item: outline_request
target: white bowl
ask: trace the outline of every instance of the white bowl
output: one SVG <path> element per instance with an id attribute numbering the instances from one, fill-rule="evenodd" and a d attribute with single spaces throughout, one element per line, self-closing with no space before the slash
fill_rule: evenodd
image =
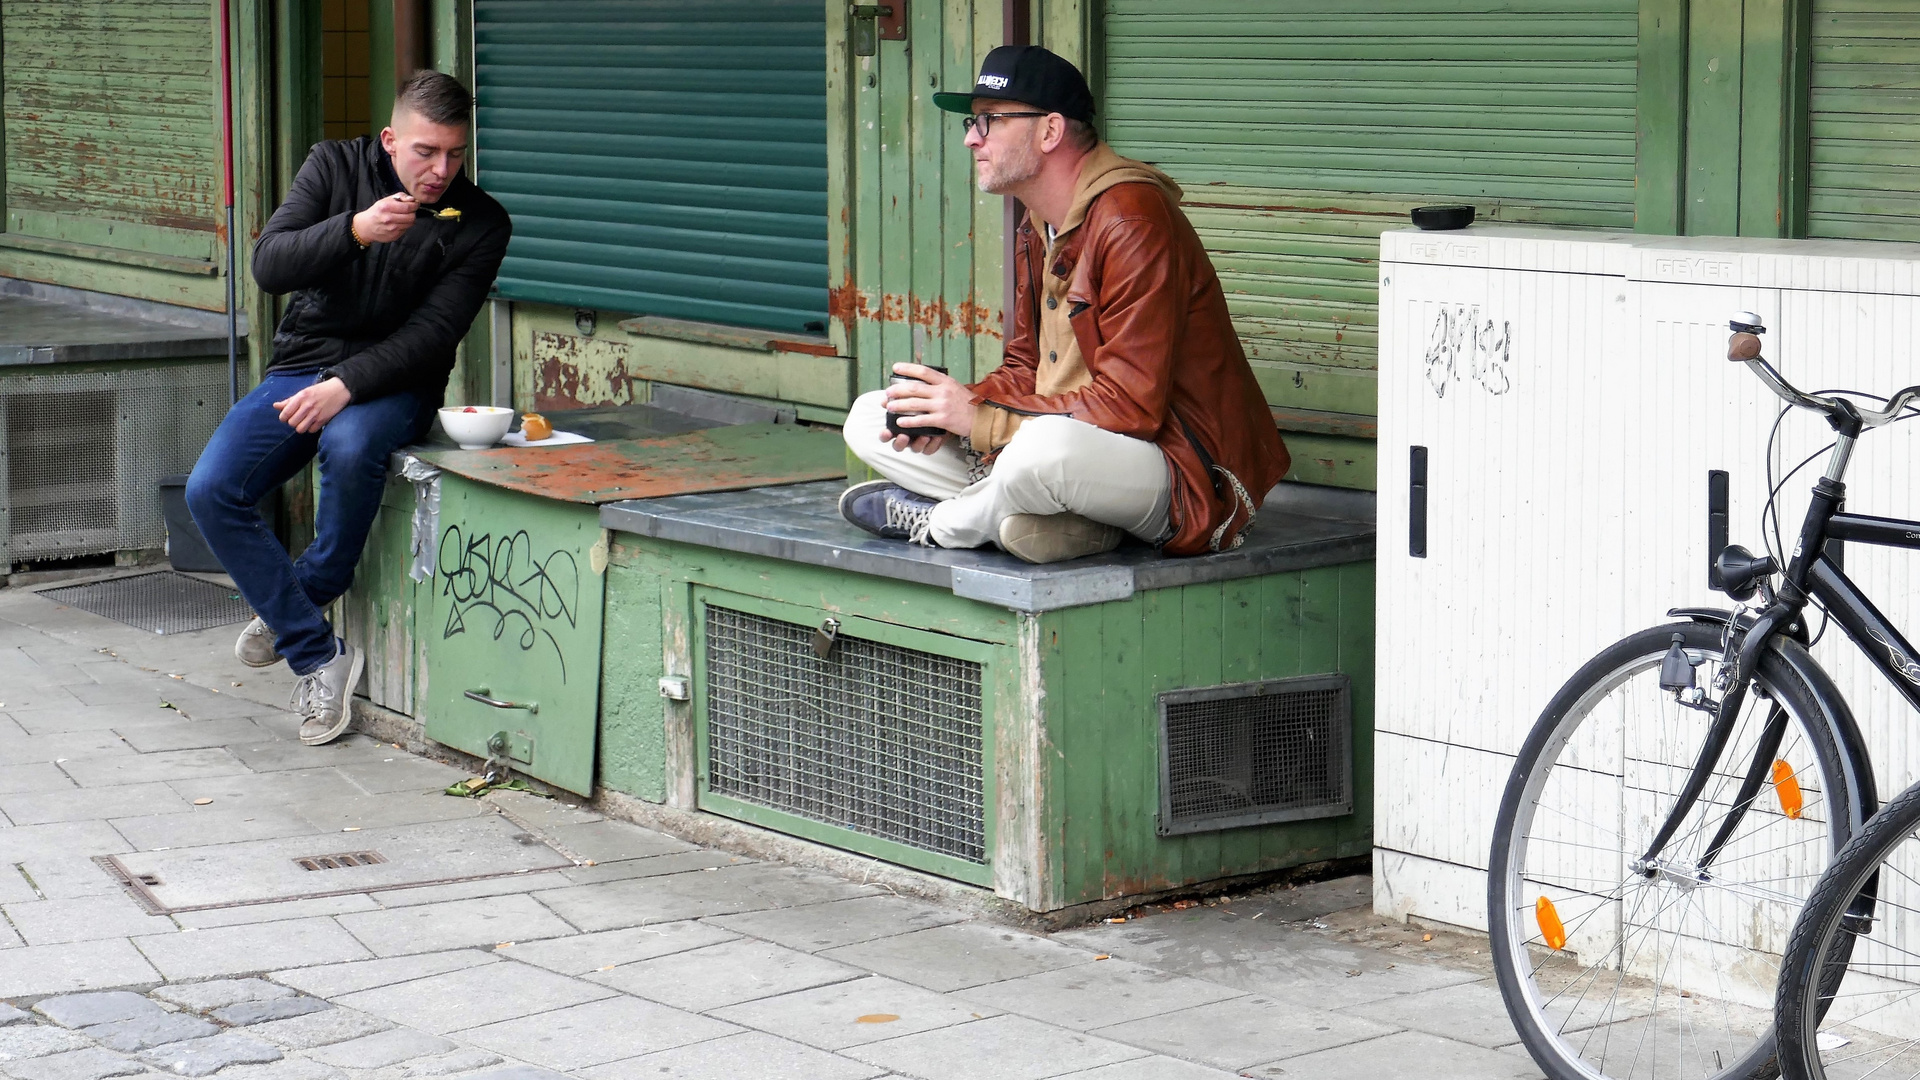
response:
<path id="1" fill-rule="evenodd" d="M 490 447 L 506 434 L 515 414 L 511 408 L 488 406 L 451 406 L 438 409 L 440 424 L 448 435 L 463 449 L 482 449 Z"/>

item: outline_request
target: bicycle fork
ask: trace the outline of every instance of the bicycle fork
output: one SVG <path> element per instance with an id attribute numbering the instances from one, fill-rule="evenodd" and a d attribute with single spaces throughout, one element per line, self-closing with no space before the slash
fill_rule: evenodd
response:
<path id="1" fill-rule="evenodd" d="M 1732 837 L 1768 777 L 1785 734 L 1787 719 L 1785 709 L 1774 703 L 1730 811 L 1695 865 L 1682 872 L 1662 862 L 1660 856 L 1706 789 L 1721 758 L 1725 753 L 1763 650 L 1781 616 L 1770 611 L 1760 617 L 1746 635 L 1736 656 L 1733 678 L 1714 712 L 1714 718 L 1695 762 L 1675 802 L 1644 854 L 1630 865 L 1632 870 L 1650 879 L 1666 875 L 1687 886 L 1710 881 L 1709 868 Z M 1661 686 L 1688 707 L 1699 708 L 1703 696 L 1695 685 L 1692 661 L 1685 654 L 1678 634 L 1662 666 Z"/>

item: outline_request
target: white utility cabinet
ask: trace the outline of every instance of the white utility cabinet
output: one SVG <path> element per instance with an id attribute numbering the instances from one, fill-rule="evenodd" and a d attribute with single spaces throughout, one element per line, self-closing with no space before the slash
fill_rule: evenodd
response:
<path id="1" fill-rule="evenodd" d="M 1708 586 L 1707 498 L 1709 470 L 1730 473 L 1730 540 L 1761 553 L 1767 438 L 1781 405 L 1744 366 L 1724 360 L 1730 314 L 1749 309 L 1766 320 L 1765 355 L 1804 391 L 1843 388 L 1886 394 L 1920 380 L 1920 244 L 1655 237 L 1548 228 L 1476 227 L 1456 232 L 1390 231 L 1381 237 L 1375 901 L 1378 912 L 1485 929 L 1486 863 L 1494 818 L 1515 753 L 1547 700 L 1586 659 L 1626 633 L 1665 621 L 1669 607 L 1731 605 Z M 1853 702 L 1888 795 L 1920 778 L 1920 721 L 1836 628 L 1814 650 Z M 1847 507 L 1858 512 L 1920 520 L 1920 421 L 1869 432 L 1853 457 Z M 1849 545 L 1847 569 L 1897 625 L 1919 634 L 1920 554 Z M 1831 439 L 1822 419 L 1799 411 L 1785 419 L 1774 457 L 1775 478 Z M 1410 463 L 1416 446 L 1426 448 L 1425 556 L 1412 555 Z M 1781 532 L 1790 548 L 1817 469 L 1811 465 L 1781 489 Z"/>

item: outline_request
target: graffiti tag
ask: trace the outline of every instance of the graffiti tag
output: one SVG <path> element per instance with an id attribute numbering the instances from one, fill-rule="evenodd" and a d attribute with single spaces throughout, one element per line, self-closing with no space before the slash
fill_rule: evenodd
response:
<path id="1" fill-rule="evenodd" d="M 1438 397 L 1444 397 L 1449 386 L 1457 382 L 1473 382 L 1496 397 L 1512 389 L 1507 370 L 1510 355 L 1511 333 L 1509 322 L 1483 318 L 1479 305 L 1441 305 L 1428 340 L 1424 359 L 1427 379 Z"/>
<path id="2" fill-rule="evenodd" d="M 551 647 L 560 667 L 561 682 L 567 681 L 564 650 L 548 627 L 557 623 L 576 626 L 580 581 L 577 562 L 571 552 L 561 550 L 539 557 L 526 530 L 497 540 L 487 533 L 468 539 L 458 525 L 449 525 L 442 534 L 437 557 L 436 575 L 441 582 L 439 594 L 451 601 L 442 640 L 471 631 L 488 633 L 497 641 L 510 638 L 522 652 L 535 652 L 544 643 Z"/>

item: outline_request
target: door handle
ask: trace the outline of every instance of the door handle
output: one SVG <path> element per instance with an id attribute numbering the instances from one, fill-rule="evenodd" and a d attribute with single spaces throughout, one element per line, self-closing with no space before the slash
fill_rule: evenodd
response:
<path id="1" fill-rule="evenodd" d="M 536 715 L 540 711 L 536 702 L 519 703 L 495 699 L 489 696 L 491 690 L 485 687 L 464 691 L 464 696 L 469 699 L 494 708 L 503 709 L 522 709 Z"/>
<path id="2" fill-rule="evenodd" d="M 849 4 L 848 13 L 853 21 L 851 36 L 854 56 L 872 56 L 876 54 L 878 40 L 906 40 L 907 0 L 891 0 L 886 4 Z"/>

